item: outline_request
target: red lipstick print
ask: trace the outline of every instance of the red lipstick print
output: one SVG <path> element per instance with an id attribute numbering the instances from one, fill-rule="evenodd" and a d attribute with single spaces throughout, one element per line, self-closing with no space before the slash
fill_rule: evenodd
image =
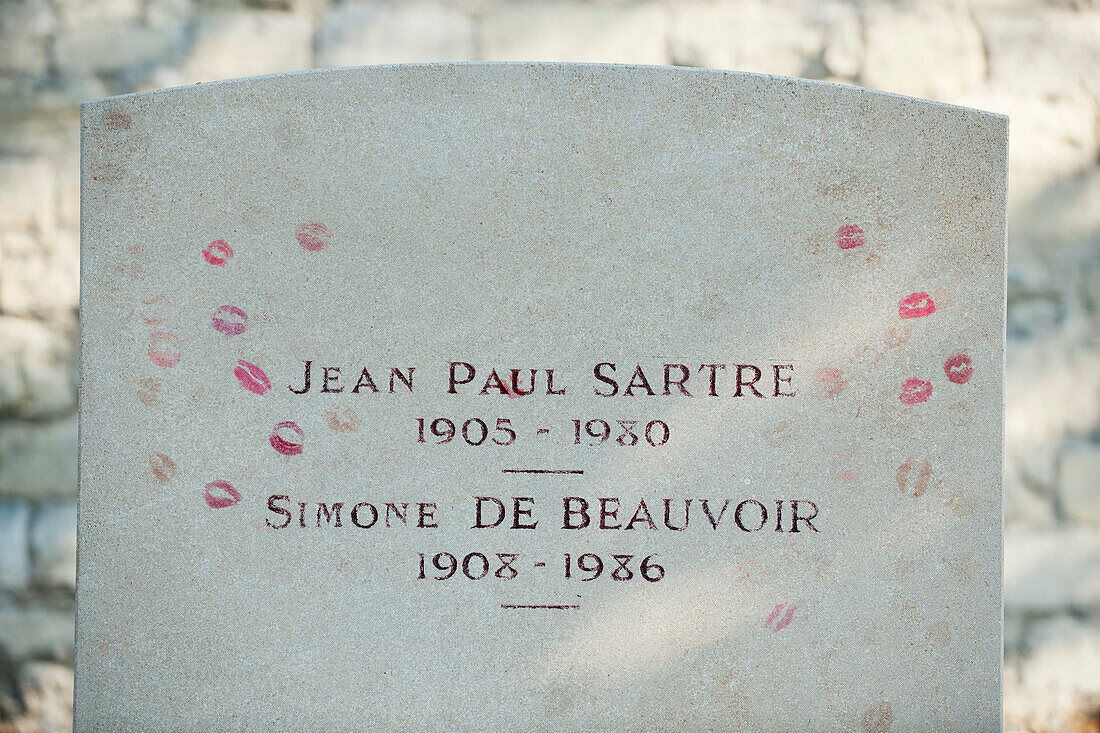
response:
<path id="1" fill-rule="evenodd" d="M 925 317 L 934 313 L 937 307 L 928 293 L 922 292 L 910 294 L 899 302 L 899 316 L 904 319 Z"/>
<path id="2" fill-rule="evenodd" d="M 359 416 L 347 406 L 336 409 L 328 409 L 323 411 L 323 415 L 329 428 L 336 432 L 345 433 L 356 432 L 361 422 Z"/>
<path id="3" fill-rule="evenodd" d="M 147 353 L 152 363 L 157 366 L 169 368 L 174 367 L 178 364 L 182 356 L 180 349 L 180 339 L 173 334 L 166 332 L 156 332 L 150 335 L 150 343 Z"/>
<path id="4" fill-rule="evenodd" d="M 965 354 L 959 354 L 946 360 L 943 366 L 946 375 L 949 381 L 956 384 L 964 384 L 968 382 L 973 373 L 972 361 L 970 357 Z"/>
<path id="5" fill-rule="evenodd" d="M 166 318 L 166 309 L 170 304 L 166 297 L 161 294 L 147 300 L 142 301 L 143 306 L 139 313 L 142 319 L 149 325 L 159 325 L 163 323 Z"/>
<path id="6" fill-rule="evenodd" d="M 284 455 L 301 455 L 303 448 L 304 432 L 294 421 L 284 421 L 276 425 L 269 439 L 272 446 L 276 451 Z"/>
<path id="7" fill-rule="evenodd" d="M 325 248 L 328 244 L 329 232 L 326 226 L 319 222 L 307 222 L 298 226 L 295 232 L 295 236 L 299 244 L 308 251 L 317 251 Z"/>
<path id="8" fill-rule="evenodd" d="M 796 606 L 786 603 L 779 603 L 773 610 L 766 620 L 765 626 L 770 629 L 775 633 L 785 628 L 791 623 Z"/>
<path id="9" fill-rule="evenodd" d="M 234 369 L 234 373 L 243 388 L 258 395 L 262 395 L 271 389 L 271 381 L 261 368 L 256 365 L 246 361 L 240 360 L 237 367 Z"/>
<path id="10" fill-rule="evenodd" d="M 156 480 L 162 483 L 168 482 L 175 475 L 177 468 L 175 462 L 168 456 L 164 454 L 156 453 L 149 457 L 149 466 Z"/>
<path id="11" fill-rule="evenodd" d="M 212 265 L 218 266 L 222 266 L 233 257 L 233 251 L 230 245 L 223 238 L 212 242 L 204 249 L 202 253 L 207 262 Z"/>
<path id="12" fill-rule="evenodd" d="M 149 406 L 155 403 L 159 392 L 162 388 L 163 384 L 159 379 L 153 378 L 145 378 L 139 381 L 138 398 L 142 404 Z"/>
<path id="13" fill-rule="evenodd" d="M 231 305 L 223 305 L 216 310 L 212 319 L 213 328 L 223 334 L 228 338 L 245 332 L 247 328 L 248 316 L 241 308 Z"/>
<path id="14" fill-rule="evenodd" d="M 242 498 L 240 493 L 229 483 L 223 480 L 216 480 L 206 484 L 203 497 L 208 506 L 214 509 L 220 509 L 232 506 L 240 502 Z"/>
<path id="15" fill-rule="evenodd" d="M 865 243 L 865 238 L 862 229 L 857 225 L 845 225 L 838 228 L 835 235 L 835 240 L 839 249 L 849 249 L 861 246 Z"/>
<path id="16" fill-rule="evenodd" d="M 821 397 L 828 399 L 834 398 L 842 392 L 846 386 L 847 382 L 842 371 L 834 367 L 827 367 L 819 370 L 817 374 L 818 390 Z"/>
<path id="17" fill-rule="evenodd" d="M 910 378 L 903 382 L 901 392 L 899 396 L 900 401 L 907 405 L 913 405 L 921 403 L 929 399 L 932 393 L 933 385 L 929 382 L 921 380 L 917 378 Z"/>

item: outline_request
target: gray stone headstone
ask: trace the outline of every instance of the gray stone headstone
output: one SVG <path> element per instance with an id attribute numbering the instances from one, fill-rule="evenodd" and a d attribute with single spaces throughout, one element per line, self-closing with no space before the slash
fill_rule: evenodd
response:
<path id="1" fill-rule="evenodd" d="M 456 64 L 345 69 L 230 81 L 89 102 L 83 107 L 81 404 L 76 720 L 77 729 L 989 730 L 1000 726 L 1001 475 L 1006 119 L 982 112 L 838 85 L 746 74 L 656 67 Z"/>

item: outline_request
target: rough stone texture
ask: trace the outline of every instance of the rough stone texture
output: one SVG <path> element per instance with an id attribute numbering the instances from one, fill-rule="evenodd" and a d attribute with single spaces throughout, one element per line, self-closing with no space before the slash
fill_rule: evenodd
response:
<path id="1" fill-rule="evenodd" d="M 1010 729 L 1069 729 L 1081 696 L 1064 688 L 1039 691 L 1022 682 L 1042 677 L 1023 666 L 1032 653 L 1080 664 L 1072 645 L 1024 647 L 1031 630 L 1072 610 L 1080 624 L 1059 624 L 1064 633 L 1086 639 L 1098 617 L 1095 601 L 1097 550 L 1084 534 L 1096 532 L 1097 475 L 1090 458 L 1100 441 L 1100 150 L 1100 6 L 1095 2 L 998 0 L 880 3 L 828 0 L 651 0 L 642 2 L 461 0 L 407 3 L 274 0 L 6 0 L 0 3 L 0 494 L 34 501 L 71 496 L 75 488 L 75 430 L 72 374 L 78 198 L 78 103 L 83 99 L 174 84 L 328 64 L 453 59 L 585 60 L 714 65 L 846 81 L 902 92 L 921 93 L 1010 115 L 1009 320 L 1005 510 L 1010 529 L 1006 538 L 1006 723 Z M 70 616 L 47 589 L 36 600 L 0 611 L 0 637 L 16 622 L 21 635 L 53 633 L 15 618 L 43 613 L 63 625 Z M 30 556 L 29 536 L 0 530 L 0 561 Z M 0 638 L 1 654 L 25 655 L 40 643 L 10 646 Z"/>
<path id="2" fill-rule="evenodd" d="M 76 537 L 77 515 L 76 503 L 70 500 L 65 502 L 41 504 L 32 519 L 30 537 L 34 579 L 36 583 L 47 586 L 60 586 L 74 589 L 76 574 Z"/>
<path id="3" fill-rule="evenodd" d="M 471 18 L 455 9 L 436 2 L 407 2 L 400 5 L 352 2 L 340 5 L 327 14 L 317 36 L 317 61 L 320 66 L 345 66 L 402 62 L 411 56 L 426 61 L 453 61 L 470 59 L 474 54 L 474 30 Z"/>
<path id="4" fill-rule="evenodd" d="M 4 500 L 0 499 L 0 589 L 21 589 L 28 584 L 30 577 L 30 559 L 28 549 L 28 532 L 30 512 L 26 502 Z"/>
<path id="5" fill-rule="evenodd" d="M 36 500 L 75 496 L 77 479 L 77 416 L 72 416 L 49 422 L 0 421 L 0 496 L 19 497 Z"/>

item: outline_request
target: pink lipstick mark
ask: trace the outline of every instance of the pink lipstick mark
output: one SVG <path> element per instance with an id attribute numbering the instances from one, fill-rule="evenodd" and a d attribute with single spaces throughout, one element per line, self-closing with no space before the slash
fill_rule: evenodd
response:
<path id="1" fill-rule="evenodd" d="M 913 405 L 921 403 L 927 400 L 931 396 L 933 388 L 932 383 L 913 377 L 908 379 L 903 382 L 901 391 L 899 397 L 900 401 L 907 405 Z"/>
<path id="2" fill-rule="evenodd" d="M 831 456 L 830 461 L 830 472 L 832 476 L 838 480 L 849 483 L 859 480 L 863 472 L 863 465 L 858 455 L 849 451 L 838 451 Z"/>
<path id="3" fill-rule="evenodd" d="M 936 307 L 931 296 L 927 293 L 923 292 L 917 292 L 906 297 L 899 302 L 899 316 L 904 319 L 925 317 L 932 314 L 936 311 Z"/>
<path id="4" fill-rule="evenodd" d="M 236 306 L 230 305 L 223 305 L 216 309 L 212 319 L 213 328 L 223 334 L 228 338 L 245 332 L 247 328 L 248 318 L 244 310 Z"/>
<path id="5" fill-rule="evenodd" d="M 156 332 L 150 335 L 150 344 L 147 352 L 150 359 L 156 366 L 169 368 L 174 367 L 180 362 L 182 355 L 180 348 L 181 344 L 180 339 L 173 334 L 166 332 Z"/>
<path id="6" fill-rule="evenodd" d="M 304 432 L 294 421 L 284 421 L 275 425 L 274 429 L 270 437 L 270 443 L 275 450 L 284 455 L 299 455 L 303 451 Z"/>
<path id="7" fill-rule="evenodd" d="M 233 251 L 230 245 L 223 239 L 219 239 L 212 242 L 204 249 L 202 253 L 207 262 L 212 265 L 218 266 L 222 266 L 233 257 Z"/>
<path id="8" fill-rule="evenodd" d="M 159 325 L 163 323 L 166 318 L 166 308 L 170 304 L 167 298 L 161 293 L 149 299 L 142 301 L 143 306 L 139 313 L 142 319 L 149 325 Z"/>
<path id="9" fill-rule="evenodd" d="M 329 428 L 336 432 L 343 433 L 349 433 L 357 431 L 361 421 L 358 415 L 350 407 L 345 406 L 335 409 L 327 409 L 323 411 L 323 416 Z"/>
<path id="10" fill-rule="evenodd" d="M 149 458 L 149 465 L 154 477 L 158 482 L 165 483 L 171 480 L 176 473 L 177 469 L 175 462 L 167 455 L 158 453 L 154 453 Z"/>
<path id="11" fill-rule="evenodd" d="M 835 240 L 839 249 L 849 249 L 861 246 L 865 244 L 865 238 L 863 230 L 857 225 L 845 225 L 838 228 L 835 235 Z"/>
<path id="12" fill-rule="evenodd" d="M 220 509 L 232 506 L 240 502 L 242 498 L 241 494 L 228 482 L 223 480 L 216 480 L 206 484 L 203 497 L 208 506 L 214 509 Z"/>
<path id="13" fill-rule="evenodd" d="M 105 112 L 102 117 L 103 124 L 108 128 L 114 130 L 129 130 L 131 126 L 132 120 L 131 116 L 120 109 L 114 108 Z"/>
<path id="14" fill-rule="evenodd" d="M 896 474 L 896 479 L 902 492 L 917 498 L 924 494 L 929 487 L 933 471 L 932 463 L 926 459 L 918 471 L 911 491 L 908 486 L 914 460 L 910 458 L 900 465 Z"/>
<path id="15" fill-rule="evenodd" d="M 263 370 L 255 364 L 242 360 L 240 360 L 234 370 L 234 374 L 243 388 L 258 395 L 263 395 L 271 389 L 271 381 Z"/>
<path id="16" fill-rule="evenodd" d="M 785 628 L 791 623 L 796 606 L 786 603 L 779 603 L 773 610 L 766 620 L 765 626 L 770 629 L 775 633 Z"/>
<path id="17" fill-rule="evenodd" d="M 845 389 L 847 382 L 842 371 L 834 367 L 827 367 L 819 370 L 817 374 L 818 390 L 821 397 L 828 399 L 834 398 L 838 395 Z"/>
<path id="18" fill-rule="evenodd" d="M 946 375 L 949 381 L 956 384 L 964 384 L 968 382 L 973 373 L 972 360 L 967 354 L 959 354 L 946 360 L 943 366 Z"/>
<path id="19" fill-rule="evenodd" d="M 139 381 L 138 399 L 143 405 L 150 406 L 156 402 L 159 392 L 163 386 L 161 380 L 154 378 L 145 378 Z"/>
<path id="20" fill-rule="evenodd" d="M 299 244 L 308 251 L 317 251 L 325 248 L 328 244 L 329 232 L 326 226 L 319 222 L 307 222 L 298 226 L 295 231 L 295 236 Z"/>

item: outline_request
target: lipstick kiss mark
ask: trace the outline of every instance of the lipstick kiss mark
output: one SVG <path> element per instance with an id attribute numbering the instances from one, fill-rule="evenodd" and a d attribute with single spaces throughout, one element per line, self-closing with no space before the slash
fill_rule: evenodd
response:
<path id="1" fill-rule="evenodd" d="M 216 480 L 206 484 L 203 497 L 208 506 L 214 509 L 220 509 L 232 506 L 240 502 L 242 498 L 241 494 L 228 482 L 223 480 Z"/>
<path id="2" fill-rule="evenodd" d="M 295 231 L 295 236 L 299 244 L 308 251 L 317 251 L 325 248 L 328 244 L 329 236 L 329 232 L 326 226 L 319 222 L 307 222 L 298 226 Z"/>
<path id="3" fill-rule="evenodd" d="M 153 378 L 144 378 L 139 381 L 138 386 L 139 387 L 137 395 L 140 402 L 148 407 L 156 401 L 159 392 L 163 385 L 160 379 Z"/>
<path id="4" fill-rule="evenodd" d="M 886 347 L 889 349 L 896 348 L 906 343 L 912 333 L 913 327 L 913 323 L 904 322 L 891 324 L 887 329 L 885 340 Z"/>
<path id="5" fill-rule="evenodd" d="M 207 262 L 212 265 L 218 266 L 222 266 L 233 257 L 233 250 L 227 241 L 223 239 L 219 239 L 212 242 L 204 249 L 202 253 Z"/>
<path id="6" fill-rule="evenodd" d="M 243 388 L 258 395 L 263 395 L 271 389 L 271 381 L 262 369 L 255 364 L 242 360 L 240 360 L 234 370 L 234 374 Z"/>
<path id="7" fill-rule="evenodd" d="M 223 334 L 228 338 L 245 332 L 247 328 L 248 318 L 246 313 L 241 308 L 231 305 L 223 305 L 216 309 L 212 319 L 213 328 Z"/>
<path id="8" fill-rule="evenodd" d="M 180 339 L 173 334 L 166 332 L 155 332 L 149 336 L 150 343 L 147 353 L 152 363 L 158 366 L 168 368 L 175 367 L 180 361 L 182 356 L 180 348 L 181 344 Z"/>
<path id="9" fill-rule="evenodd" d="M 856 481 L 862 476 L 863 470 L 862 462 L 857 454 L 849 451 L 838 451 L 831 456 L 830 461 L 830 474 L 838 480 L 849 483 Z"/>
<path id="10" fill-rule="evenodd" d="M 826 367 L 821 369 L 817 373 L 817 380 L 818 394 L 825 399 L 830 399 L 836 397 L 845 389 L 847 382 L 842 371 L 834 367 Z"/>
<path id="11" fill-rule="evenodd" d="M 839 249 L 849 249 L 861 246 L 865 243 L 865 238 L 863 230 L 857 225 L 845 225 L 838 228 L 835 235 L 835 240 Z"/>
<path id="12" fill-rule="evenodd" d="M 779 603 L 773 610 L 765 622 L 765 626 L 775 633 L 785 628 L 791 623 L 796 606 L 786 603 Z"/>
<path id="13" fill-rule="evenodd" d="M 272 447 L 278 452 L 284 455 L 300 455 L 303 450 L 304 431 L 293 421 L 284 421 L 275 425 L 269 440 Z"/>
<path id="14" fill-rule="evenodd" d="M 323 411 L 323 416 L 329 428 L 336 432 L 345 433 L 356 432 L 361 422 L 359 417 L 350 407 L 344 406 L 337 409 L 327 409 Z"/>
<path id="15" fill-rule="evenodd" d="M 933 473 L 932 463 L 926 459 L 918 471 L 911 490 L 908 486 L 914 460 L 911 458 L 898 467 L 896 477 L 899 487 L 903 492 L 916 498 L 921 496 L 928 490 Z"/>
<path id="16" fill-rule="evenodd" d="M 167 455 L 158 453 L 154 453 L 148 459 L 149 465 L 154 477 L 158 482 L 165 483 L 169 481 L 176 473 L 177 468 L 175 462 Z"/>
<path id="17" fill-rule="evenodd" d="M 166 307 L 171 304 L 163 294 L 159 294 L 147 300 L 142 301 L 143 307 L 139 311 L 140 316 L 148 325 L 159 325 L 163 323 L 166 318 Z"/>
<path id="18" fill-rule="evenodd" d="M 103 124 L 108 128 L 114 130 L 129 130 L 131 126 L 132 120 L 131 116 L 120 109 L 115 108 L 106 111 L 102 117 Z"/>
<path id="19" fill-rule="evenodd" d="M 943 366 L 946 375 L 949 381 L 956 384 L 964 384 L 968 382 L 973 373 L 972 360 L 967 354 L 958 354 L 946 360 Z"/>
<path id="20" fill-rule="evenodd" d="M 908 379 L 903 382 L 901 391 L 899 397 L 900 401 L 907 405 L 913 405 L 921 403 L 929 399 L 932 393 L 933 386 L 930 382 L 924 381 L 914 377 Z"/>
<path id="21" fill-rule="evenodd" d="M 907 296 L 899 302 L 899 316 L 904 319 L 925 317 L 934 313 L 936 308 L 932 298 L 928 293 L 922 292 L 918 292 Z"/>

